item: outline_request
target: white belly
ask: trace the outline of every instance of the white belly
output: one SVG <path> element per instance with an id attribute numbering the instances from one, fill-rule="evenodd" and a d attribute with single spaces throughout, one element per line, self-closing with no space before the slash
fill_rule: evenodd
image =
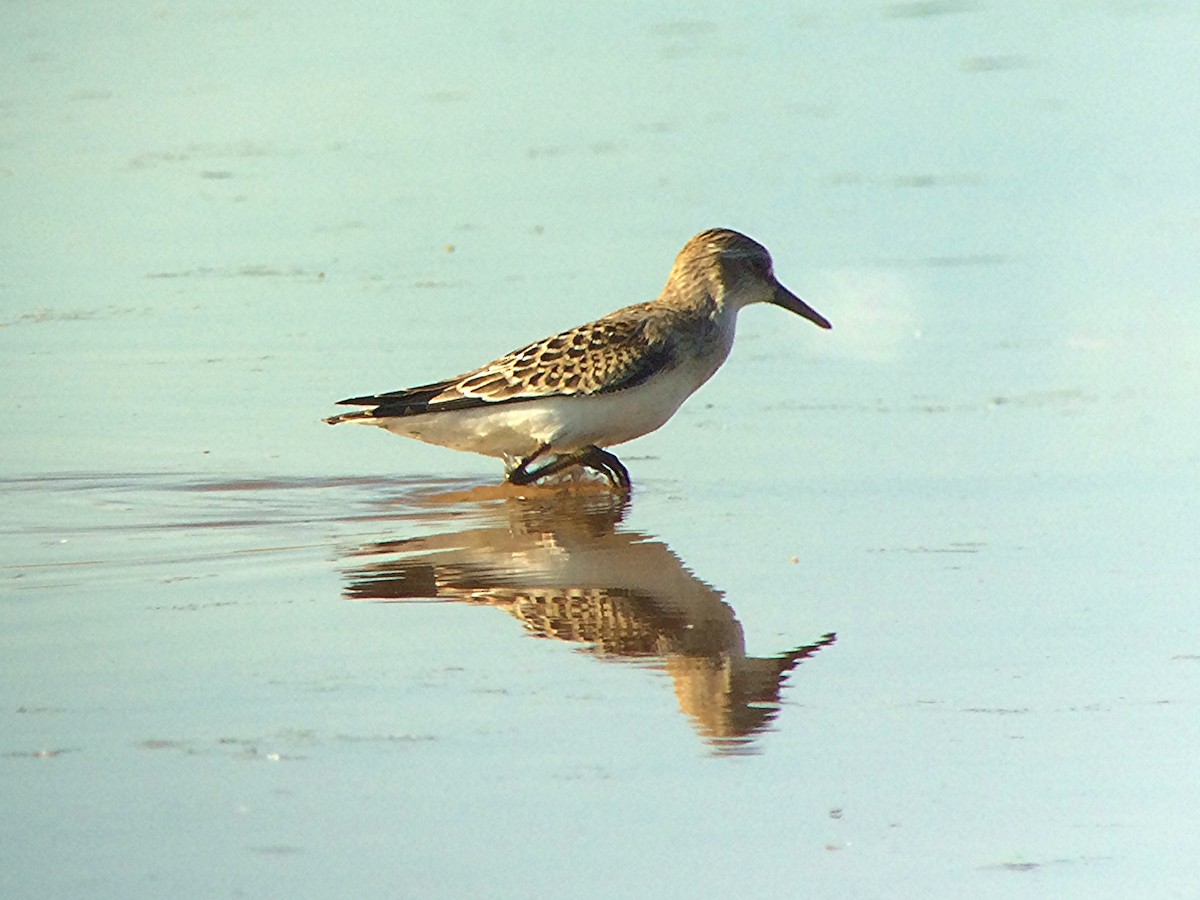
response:
<path id="1" fill-rule="evenodd" d="M 446 447 L 509 460 L 524 458 L 546 444 L 553 452 L 567 452 L 591 445 L 605 447 L 617 445 L 651 432 L 667 421 L 687 397 L 713 373 L 682 365 L 628 390 L 587 396 L 559 396 L 502 403 L 470 409 L 428 413 L 404 417 L 358 420 L 366 424 L 375 424 L 395 434 Z"/>

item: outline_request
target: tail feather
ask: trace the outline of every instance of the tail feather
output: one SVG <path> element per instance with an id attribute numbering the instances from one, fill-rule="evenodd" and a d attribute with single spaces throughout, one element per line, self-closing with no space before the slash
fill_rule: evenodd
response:
<path id="1" fill-rule="evenodd" d="M 424 407 L 435 397 L 455 385 L 458 381 L 454 379 L 380 394 L 360 396 L 337 401 L 337 405 L 369 406 L 379 407 L 383 406 Z"/>
<path id="2" fill-rule="evenodd" d="M 359 397 L 338 401 L 338 405 L 350 405 L 369 406 L 373 408 L 333 416 L 323 420 L 329 424 L 368 419 L 401 418 L 432 412 L 441 412 L 494 406 L 504 403 L 515 403 L 538 398 L 530 396 L 495 398 L 475 395 L 455 396 L 443 399 L 436 399 L 453 385 L 450 381 L 432 385 L 384 394 Z"/>
<path id="3" fill-rule="evenodd" d="M 361 410 L 353 412 L 332 416 L 322 420 L 327 424 L 334 425 L 344 422 L 353 421 L 375 418 L 374 410 Z"/>

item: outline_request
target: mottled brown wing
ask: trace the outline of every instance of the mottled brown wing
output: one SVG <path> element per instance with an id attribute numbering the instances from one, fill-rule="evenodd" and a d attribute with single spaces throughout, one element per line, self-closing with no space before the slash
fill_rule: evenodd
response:
<path id="1" fill-rule="evenodd" d="M 520 348 L 474 371 L 455 378 L 410 389 L 343 400 L 342 405 L 375 406 L 372 417 L 399 417 L 434 411 L 445 411 L 562 395 L 587 395 L 613 392 L 633 387 L 674 362 L 674 348 L 661 329 L 650 329 L 644 316 L 633 314 L 635 307 Z"/>

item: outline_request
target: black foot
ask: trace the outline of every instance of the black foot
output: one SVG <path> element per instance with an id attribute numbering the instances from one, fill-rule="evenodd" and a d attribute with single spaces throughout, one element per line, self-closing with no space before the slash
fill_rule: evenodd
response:
<path id="1" fill-rule="evenodd" d="M 631 486 L 630 476 L 627 470 L 616 456 L 596 446 L 591 445 L 581 450 L 559 456 L 544 465 L 531 469 L 532 464 L 549 451 L 548 445 L 543 445 L 508 473 L 507 480 L 515 485 L 526 485 L 545 477 L 577 465 L 597 471 L 606 477 L 613 486 L 623 491 L 628 491 Z"/>
<path id="2" fill-rule="evenodd" d="M 529 485 L 545 474 L 548 474 L 547 469 L 553 467 L 558 460 L 555 460 L 541 468 L 530 471 L 530 465 L 547 453 L 549 447 L 543 443 L 536 451 L 525 458 L 514 469 L 507 473 L 506 480 L 510 483 L 518 485 Z"/>
<path id="3" fill-rule="evenodd" d="M 579 464 L 599 472 L 605 476 L 613 486 L 625 491 L 629 490 L 631 486 L 631 480 L 627 469 L 614 454 L 593 445 L 585 449 L 579 460 Z"/>

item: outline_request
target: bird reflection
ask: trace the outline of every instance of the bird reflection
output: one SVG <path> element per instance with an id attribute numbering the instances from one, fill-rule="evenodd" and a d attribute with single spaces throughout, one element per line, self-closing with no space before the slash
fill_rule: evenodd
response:
<path id="1" fill-rule="evenodd" d="M 769 658 L 746 657 L 742 626 L 720 592 L 693 576 L 665 544 L 644 534 L 616 529 L 627 509 L 628 497 L 614 493 L 557 490 L 502 497 L 484 506 L 485 519 L 461 530 L 427 537 L 371 543 L 352 551 L 347 598 L 385 602 L 432 598 L 495 606 L 514 616 L 535 636 L 577 643 L 599 659 L 633 661 L 670 675 L 680 707 L 705 741 L 721 754 L 756 752 L 752 740 L 776 719 L 783 678 L 801 662 L 836 641 L 834 633 Z"/>

